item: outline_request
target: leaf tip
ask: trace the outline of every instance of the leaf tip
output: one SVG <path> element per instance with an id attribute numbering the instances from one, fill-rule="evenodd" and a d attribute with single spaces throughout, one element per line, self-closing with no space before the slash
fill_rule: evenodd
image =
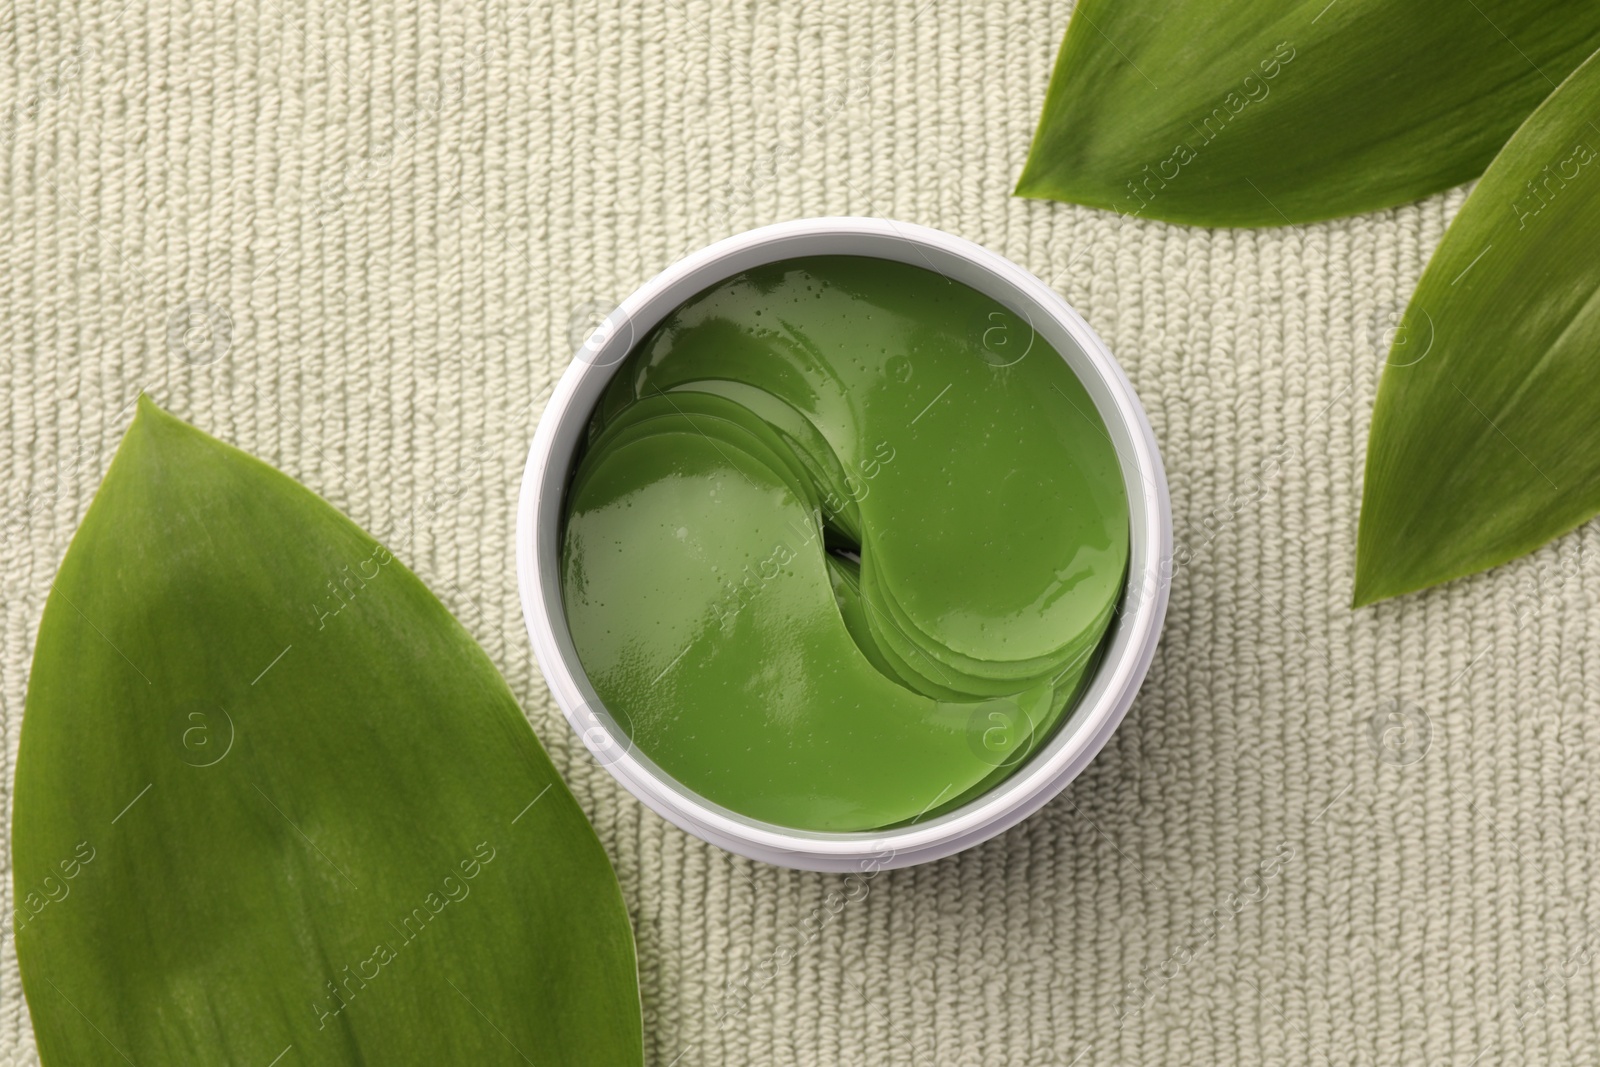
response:
<path id="1" fill-rule="evenodd" d="M 1033 141 L 1015 183 L 1012 195 L 1032 199 L 1062 199 L 1055 186 L 1060 185 L 1060 175 L 1048 162 L 1042 149 L 1045 136 L 1045 129 L 1042 123 L 1035 132 Z"/>
<path id="2" fill-rule="evenodd" d="M 173 416 L 156 404 L 147 392 L 141 391 L 136 401 L 135 425 L 144 420 L 171 420 Z"/>
<path id="3" fill-rule="evenodd" d="M 142 392 L 137 399 L 134 417 L 124 434 L 117 455 L 126 458 L 123 467 L 139 467 L 151 463 L 161 466 L 178 461 L 179 452 L 188 450 L 197 442 L 220 443 L 156 403 L 148 394 Z M 118 469 L 114 460 L 112 470 Z"/>
<path id="4" fill-rule="evenodd" d="M 1413 590 L 1402 582 L 1398 583 L 1391 579 L 1386 581 L 1382 576 L 1374 574 L 1371 567 L 1363 568 L 1361 557 L 1358 550 L 1355 581 L 1352 595 L 1351 610 L 1356 610 Z"/>
<path id="5" fill-rule="evenodd" d="M 164 440 L 170 439 L 173 431 L 185 431 L 200 433 L 194 427 L 157 404 L 147 393 L 141 392 L 136 402 L 136 413 L 125 437 L 130 440 L 136 437 L 151 439 L 158 437 Z"/>

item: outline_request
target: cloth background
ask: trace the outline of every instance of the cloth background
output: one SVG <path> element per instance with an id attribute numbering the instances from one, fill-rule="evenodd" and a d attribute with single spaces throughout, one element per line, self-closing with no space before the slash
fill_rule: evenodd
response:
<path id="1" fill-rule="evenodd" d="M 1589 933 L 1600 833 L 1596 569 L 1591 528 L 1495 572 L 1361 612 L 1348 611 L 1364 441 L 1388 332 L 1463 194 L 1331 224 L 1256 232 L 1183 228 L 1011 197 L 1071 6 L 1063 0 L 906 0 L 396 3 L 329 0 L 16 0 L 0 16 L 0 446 L 3 585 L 0 666 L 7 808 L 33 640 L 51 578 L 131 415 L 137 391 L 299 478 L 398 550 L 475 634 L 504 673 L 615 861 L 637 933 L 649 1062 L 660 1065 L 1090 1065 L 1124 1063 L 1492 1064 L 1594 1062 L 1600 1017 Z M 1058 800 L 1005 836 L 947 861 L 873 877 L 865 898 L 830 911 L 844 879 L 751 864 L 687 837 L 640 807 L 589 759 L 555 710 L 531 656 L 514 590 L 513 509 L 526 449 L 552 383 L 590 327 L 627 292 L 687 250 L 761 223 L 816 214 L 875 214 L 939 227 L 997 249 L 1052 282 L 1108 341 L 1147 404 L 1170 474 L 1179 556 L 1166 635 L 1140 699 L 1104 753 Z M 36 1058 L 9 937 L 0 948 L 0 1062 L 29 1065 Z M 800 927 L 818 908 L 828 919 L 809 943 Z"/>

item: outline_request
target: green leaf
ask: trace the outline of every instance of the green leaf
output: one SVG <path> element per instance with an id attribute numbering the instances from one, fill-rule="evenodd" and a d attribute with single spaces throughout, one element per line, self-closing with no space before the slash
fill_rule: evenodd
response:
<path id="1" fill-rule="evenodd" d="M 1070 201 L 1130 214 L 1198 225 L 1266 226 L 1313 221 L 1388 207 L 1461 184 L 1480 174 L 1517 126 L 1564 77 L 1600 45 L 1600 5 L 1590 0 L 1230 0 L 1080 0 L 1069 23 L 1018 195 Z"/>
<path id="2" fill-rule="evenodd" d="M 1600 513 L 1600 373 L 1600 142 L 1600 60 L 1599 53 L 1576 71 L 1517 132 L 1471 194 L 1436 251 L 1407 310 L 1380 384 L 1369 443 L 1358 545 L 1355 600 L 1357 606 L 1473 573 L 1524 554 Z"/>
<path id="3" fill-rule="evenodd" d="M 41 621 L 20 744 L 13 825 L 16 940 L 26 995 L 45 1067 L 87 1064 L 507 1064 L 641 1064 L 643 1039 L 631 933 L 618 886 L 604 852 L 492 664 L 438 601 L 388 551 L 304 487 L 144 401 L 63 563 Z"/>

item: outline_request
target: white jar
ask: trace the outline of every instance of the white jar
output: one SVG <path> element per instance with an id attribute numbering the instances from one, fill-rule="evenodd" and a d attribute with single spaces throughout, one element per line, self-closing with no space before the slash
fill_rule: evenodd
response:
<path id="1" fill-rule="evenodd" d="M 555 389 L 535 434 L 521 487 L 516 535 L 520 598 L 534 651 L 557 702 L 595 757 L 636 797 L 675 826 L 731 852 L 780 865 L 808 870 L 869 872 L 942 858 L 993 837 L 1034 812 L 1082 772 L 1122 721 L 1152 661 L 1166 611 L 1172 554 L 1170 501 L 1157 443 L 1132 386 L 1101 340 L 1064 300 L 1036 276 L 985 248 L 938 230 L 879 218 L 839 217 L 800 220 L 768 226 L 723 240 L 676 262 L 629 296 L 586 341 Z M 1006 779 L 960 808 L 895 829 L 845 832 L 800 831 L 744 817 L 708 801 L 680 785 L 630 744 L 624 712 L 605 709 L 585 677 L 566 624 L 562 598 L 559 533 L 568 474 L 600 394 L 636 342 L 689 298 L 729 277 L 768 262 L 818 254 L 872 256 L 932 269 L 985 294 L 1020 316 L 1067 361 L 1094 401 L 1121 462 L 1130 514 L 1129 583 L 1096 674 L 1065 722 Z"/>

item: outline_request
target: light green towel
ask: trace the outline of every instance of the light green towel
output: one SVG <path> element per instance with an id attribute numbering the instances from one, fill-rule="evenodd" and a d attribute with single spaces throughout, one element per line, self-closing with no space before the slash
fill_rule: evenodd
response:
<path id="1" fill-rule="evenodd" d="M 0 13 L 0 718 L 8 791 L 33 641 L 48 586 L 140 391 L 302 480 L 389 543 L 451 606 L 501 667 L 612 854 L 636 923 L 651 1064 L 748 1065 L 1461 1064 L 1594 1062 L 1600 1051 L 1596 963 L 1583 945 L 1600 865 L 1600 547 L 1591 528 L 1495 572 L 1356 614 L 1348 611 L 1363 445 L 1385 337 L 1461 194 L 1376 216 L 1287 231 L 1209 233 L 1011 198 L 1070 7 L 1066 2 L 963 0 L 469 4 L 277 0 L 20 0 Z M 881 214 L 947 229 L 1007 254 L 1053 283 L 1105 337 L 1140 391 L 1166 454 L 1180 551 L 1167 633 L 1140 701 L 1100 758 L 1059 800 L 1002 838 L 958 858 L 864 882 L 757 867 L 685 836 L 639 806 L 588 758 L 556 711 L 533 664 L 514 589 L 513 507 L 538 411 L 570 353 L 614 302 L 681 253 L 738 230 L 800 215 Z M 0 1065 L 35 1062 L 10 936 L 0 947 Z M 71 921 L 69 897 L 37 921 Z"/>

